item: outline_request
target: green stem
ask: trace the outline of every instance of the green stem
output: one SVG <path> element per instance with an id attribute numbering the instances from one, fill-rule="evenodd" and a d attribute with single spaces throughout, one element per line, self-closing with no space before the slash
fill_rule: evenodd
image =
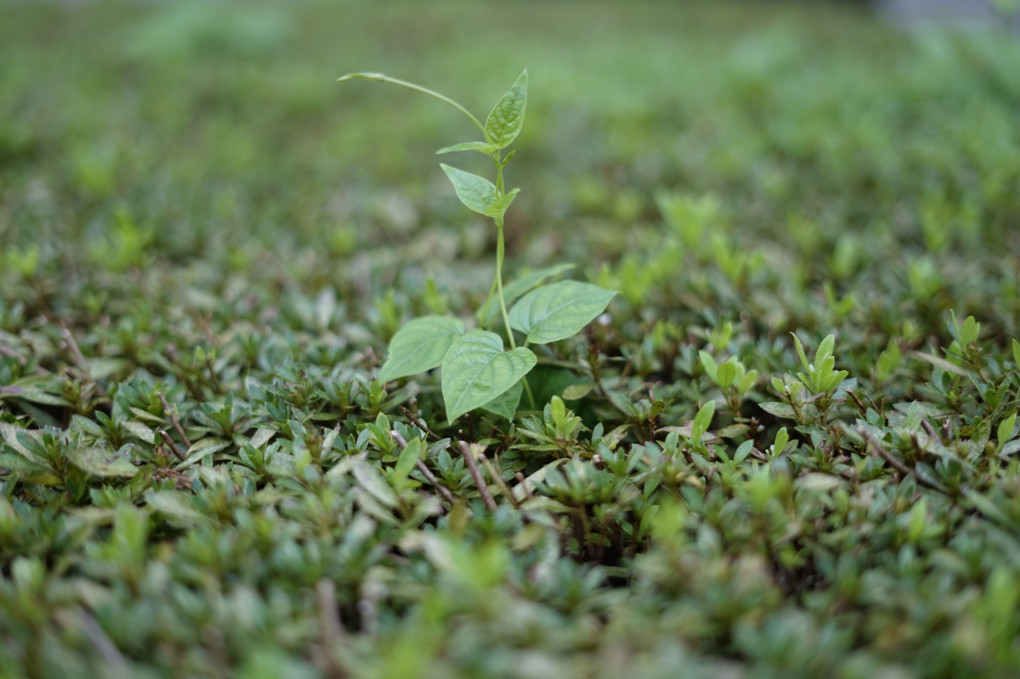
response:
<path id="1" fill-rule="evenodd" d="M 513 332 L 509 322 L 502 282 L 502 270 L 505 246 L 504 241 L 504 216 L 500 214 L 493 218 L 497 228 L 497 244 L 496 261 L 495 282 L 501 313 L 510 347 L 512 349 L 516 348 Z M 491 157 L 496 166 L 496 189 L 500 200 L 504 197 L 504 183 L 502 173 L 502 151 L 497 151 Z"/>
<path id="2" fill-rule="evenodd" d="M 438 99 L 452 106 L 464 114 L 482 131 L 484 139 L 488 140 L 484 125 L 463 106 L 448 97 L 428 88 L 416 84 L 379 73 L 362 72 L 347 74 L 338 79 L 338 82 L 355 79 L 360 79 L 387 83 L 397 85 L 423 93 Z"/>
<path id="3" fill-rule="evenodd" d="M 513 332 L 509 322 L 508 315 L 503 290 L 501 277 L 504 254 L 503 218 L 496 219 L 497 233 L 496 271 L 495 276 L 498 297 L 502 318 L 505 325 L 506 332 L 511 350 L 517 347 L 513 336 Z"/>
<path id="4" fill-rule="evenodd" d="M 488 317 L 488 309 L 497 291 L 497 280 L 494 278 L 488 294 L 483 304 L 476 313 L 476 318 L 480 327 L 484 328 L 488 325 L 487 321 Z"/>
<path id="5" fill-rule="evenodd" d="M 528 400 L 529 405 L 532 410 L 537 409 L 536 402 L 528 381 L 526 375 L 522 380 L 524 391 Z"/>

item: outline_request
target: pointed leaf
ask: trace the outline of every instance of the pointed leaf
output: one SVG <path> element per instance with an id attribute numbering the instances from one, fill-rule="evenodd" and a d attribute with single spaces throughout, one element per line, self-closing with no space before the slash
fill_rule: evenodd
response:
<path id="1" fill-rule="evenodd" d="M 695 441 L 700 441 L 709 428 L 715 409 L 715 401 L 708 401 L 700 408 L 693 421 L 691 439 Z"/>
<path id="2" fill-rule="evenodd" d="M 717 379 L 717 365 L 713 357 L 707 352 L 703 350 L 698 352 L 700 360 L 708 376 L 715 382 Z"/>
<path id="3" fill-rule="evenodd" d="M 501 416 L 512 422 L 519 405 L 523 390 L 523 381 L 518 381 L 515 385 L 496 398 L 482 406 L 483 409 L 496 415 Z"/>
<path id="4" fill-rule="evenodd" d="M 479 141 L 472 141 L 468 142 L 464 142 L 441 148 L 435 154 L 440 155 L 450 153 L 466 151 L 478 151 L 487 155 L 494 151 L 495 147 L 487 142 Z"/>
<path id="5" fill-rule="evenodd" d="M 450 180 L 460 201 L 468 208 L 483 215 L 489 215 L 490 210 L 498 203 L 499 196 L 496 186 L 486 179 L 479 176 L 445 164 L 440 165 Z"/>
<path id="6" fill-rule="evenodd" d="M 411 321 L 402 327 L 394 336 L 390 342 L 388 350 L 388 358 L 381 371 L 379 379 L 384 382 L 401 377 L 412 375 L 438 367 L 442 362 L 447 351 L 457 337 L 463 334 L 465 329 L 463 322 L 456 318 L 444 316 L 425 316 Z"/>
<path id="7" fill-rule="evenodd" d="M 500 148 L 504 148 L 511 144 L 518 135 L 523 127 L 525 115 L 528 84 L 528 73 L 525 69 L 511 87 L 500 99 L 490 113 L 486 121 L 485 128 L 487 136 L 491 142 Z"/>
<path id="8" fill-rule="evenodd" d="M 412 438 L 403 449 L 398 457 L 395 468 L 394 475 L 401 483 L 407 479 L 410 473 L 415 467 L 423 452 L 423 445 L 421 439 L 417 438 Z"/>
<path id="9" fill-rule="evenodd" d="M 825 361 L 832 357 L 835 338 L 833 334 L 828 334 L 821 342 L 816 350 L 815 361 L 816 366 L 820 366 Z M 831 366 L 827 369 L 831 370 Z"/>
<path id="10" fill-rule="evenodd" d="M 561 274 L 574 268 L 574 264 L 561 264 L 526 273 L 503 287 L 505 303 L 510 305 L 520 297 L 549 278 Z M 479 320 L 487 324 L 499 314 L 498 304 L 490 304 L 487 310 L 483 309 L 479 311 Z M 485 319 L 481 317 L 481 311 L 485 311 Z"/>
<path id="11" fill-rule="evenodd" d="M 1012 439 L 1017 417 L 1017 412 L 1014 412 L 1007 418 L 1000 423 L 997 429 L 997 441 L 1000 447 L 1010 440 Z"/>
<path id="12" fill-rule="evenodd" d="M 792 337 L 793 337 L 797 353 L 805 370 L 810 370 L 811 365 L 807 358 L 801 342 L 797 334 L 791 333 Z"/>
<path id="13" fill-rule="evenodd" d="M 616 293 L 595 285 L 566 280 L 538 288 L 525 295 L 513 307 L 508 314 L 511 327 L 527 334 L 527 341 L 533 343 L 548 343 L 571 337 L 604 311 Z"/>
<path id="14" fill-rule="evenodd" d="M 487 404 L 513 387 L 537 362 L 537 358 L 533 352 L 523 347 L 504 352 L 502 339 L 493 332 L 474 330 L 458 338 L 450 348 L 443 362 L 442 373 L 442 390 L 448 418 L 451 422 L 464 413 Z"/>

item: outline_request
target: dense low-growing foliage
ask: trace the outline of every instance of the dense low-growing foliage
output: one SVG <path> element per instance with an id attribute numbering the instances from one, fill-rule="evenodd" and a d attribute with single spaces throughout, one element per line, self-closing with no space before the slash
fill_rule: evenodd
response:
<path id="1" fill-rule="evenodd" d="M 8 4 L 0 26 L 0 573 L 1 676 L 504 677 L 676 676 L 1011 677 L 1020 665 L 1020 238 L 1020 45 L 1014 36 L 898 33 L 844 7 L 585 2 L 582 32 L 575 3 L 365 4 Z M 621 293 L 581 335 L 542 346 L 540 389 L 511 422 L 476 410 L 448 423 L 437 373 L 379 381 L 387 343 L 409 318 L 479 308 L 491 283 L 491 231 L 461 211 L 430 156 L 434 147 L 465 132 L 435 102 L 380 88 L 337 91 L 337 74 L 372 68 L 435 84 L 473 107 L 493 101 L 524 65 L 531 70 L 528 129 L 518 138 L 513 184 L 526 188 L 507 215 L 507 267 L 517 279 L 565 260 L 580 264 L 571 274 Z"/>

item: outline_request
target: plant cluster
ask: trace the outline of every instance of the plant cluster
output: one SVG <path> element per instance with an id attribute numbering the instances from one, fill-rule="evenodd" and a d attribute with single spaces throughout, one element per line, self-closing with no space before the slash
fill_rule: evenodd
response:
<path id="1" fill-rule="evenodd" d="M 461 105 L 429 89 L 380 74 L 363 73 L 344 75 L 340 81 L 358 78 L 391 83 L 423 92 L 446 102 L 466 115 L 482 131 L 485 140 L 464 142 L 440 149 L 439 154 L 467 151 L 479 152 L 492 160 L 496 171 L 496 181 L 441 163 L 461 202 L 471 210 L 491 218 L 496 228 L 495 275 L 489 294 L 476 316 L 480 327 L 467 332 L 462 321 L 455 317 L 432 315 L 414 319 L 400 329 L 390 342 L 387 361 L 382 368 L 380 379 L 386 381 L 442 367 L 442 392 L 449 421 L 479 407 L 512 421 L 526 390 L 533 409 L 536 404 L 526 377 L 539 361 L 529 344 L 545 345 L 572 337 L 605 310 L 615 293 L 590 284 L 567 280 L 544 285 L 546 279 L 559 273 L 563 267 L 555 266 L 533 272 L 504 288 L 502 276 L 505 249 L 504 226 L 506 212 L 520 189 L 506 190 L 502 173 L 515 152 L 504 154 L 523 129 L 527 101 L 528 73 L 526 69 L 494 106 L 484 125 Z M 485 329 L 496 316 L 489 313 L 495 299 L 510 348 L 506 351 L 501 336 Z M 523 345 L 518 347 L 514 335 L 515 330 L 525 335 Z"/>

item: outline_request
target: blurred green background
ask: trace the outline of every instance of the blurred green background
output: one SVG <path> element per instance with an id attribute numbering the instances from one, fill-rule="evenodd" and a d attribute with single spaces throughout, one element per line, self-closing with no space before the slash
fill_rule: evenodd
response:
<path id="1" fill-rule="evenodd" d="M 380 71 L 435 87 L 482 115 L 524 66 L 531 70 L 530 113 L 507 181 L 524 189 L 510 216 L 510 261 L 538 265 L 566 258 L 587 266 L 589 272 L 663 236 L 655 195 L 662 191 L 714 201 L 746 244 L 784 247 L 814 281 L 848 278 L 891 252 L 941 251 L 1020 250 L 1015 229 L 1020 208 L 1020 40 L 1008 33 L 913 32 L 875 18 L 864 3 L 703 2 L 349 2 L 139 2 L 5 3 L 0 31 L 0 229 L 9 279 L 38 247 L 37 265 L 65 276 L 41 285 L 72 287 L 96 270 L 118 272 L 147 267 L 210 267 L 214 278 L 226 271 L 313 279 L 308 284 L 383 291 L 406 261 L 437 270 L 488 256 L 487 232 L 456 204 L 432 152 L 472 135 L 471 125 L 453 110 L 420 95 L 370 83 L 336 84 L 339 74 L 360 70 Z M 356 267 L 346 264 L 374 252 Z"/>

